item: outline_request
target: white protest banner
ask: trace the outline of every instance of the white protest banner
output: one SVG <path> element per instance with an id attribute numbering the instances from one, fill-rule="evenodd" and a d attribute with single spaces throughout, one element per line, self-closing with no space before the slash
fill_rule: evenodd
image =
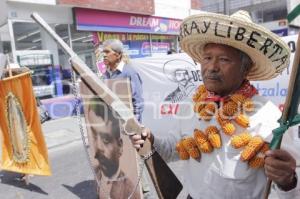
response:
<path id="1" fill-rule="evenodd" d="M 195 63 L 190 57 L 183 53 L 179 54 L 175 54 L 156 57 L 137 59 L 133 60 L 133 65 L 142 78 L 145 103 L 145 107 L 143 115 L 143 123 L 151 128 L 155 134 L 164 135 L 169 131 L 174 130 L 176 123 L 177 125 L 176 117 L 179 107 L 179 103 L 192 97 L 194 91 L 202 81 L 200 73 L 200 66 L 195 64 Z"/>

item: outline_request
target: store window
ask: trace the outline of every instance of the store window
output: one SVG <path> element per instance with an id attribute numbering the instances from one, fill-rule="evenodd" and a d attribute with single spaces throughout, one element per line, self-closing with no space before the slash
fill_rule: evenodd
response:
<path id="1" fill-rule="evenodd" d="M 64 66 L 60 63 L 67 63 L 65 62 L 60 62 L 58 57 L 59 51 L 58 45 L 53 41 L 51 41 L 50 37 L 45 37 L 46 32 L 41 32 L 40 27 L 35 23 L 29 22 L 25 22 L 13 21 L 13 32 L 16 52 L 15 53 L 18 63 L 20 67 L 27 67 L 33 71 L 32 75 L 32 79 L 33 87 L 36 97 L 43 99 L 50 98 L 63 95 L 62 88 L 61 90 L 62 84 L 61 83 L 63 79 L 62 68 L 70 67 L 69 64 L 66 66 Z M 51 27 L 55 29 L 58 35 L 63 36 L 69 32 L 65 32 L 67 25 L 55 24 L 50 24 Z"/>
<path id="2" fill-rule="evenodd" d="M 72 47 L 74 52 L 95 72 L 96 72 L 96 61 L 95 57 L 93 39 L 93 35 L 91 32 L 83 31 L 77 31 L 73 25 L 70 25 L 71 29 Z"/>
<path id="3" fill-rule="evenodd" d="M 126 48 L 128 53 L 131 58 L 135 58 L 151 56 L 151 47 L 150 35 L 148 34 L 130 33 L 128 33 L 127 36 L 126 40 L 124 42 Z"/>
<path id="4" fill-rule="evenodd" d="M 40 50 L 42 49 L 41 40 L 40 30 L 37 24 L 35 23 L 18 22 L 14 22 L 13 24 L 14 36 L 15 40 L 16 50 Z"/>
<path id="5" fill-rule="evenodd" d="M 66 55 L 62 48 L 58 45 L 59 66 L 57 69 L 57 70 L 60 75 L 59 81 L 57 81 L 57 84 L 60 84 L 60 91 L 61 95 L 67 95 L 72 93 L 72 81 L 71 76 L 72 70 L 71 66 L 69 62 L 69 55 Z M 55 30 L 56 32 L 66 44 L 70 45 L 69 25 L 67 24 L 56 24 L 55 26 Z"/>
<path id="6" fill-rule="evenodd" d="M 177 52 L 177 37 L 173 35 L 154 35 L 152 34 L 151 36 L 152 56 L 160 55 L 165 54 L 169 54 Z"/>
<path id="7" fill-rule="evenodd" d="M 11 42 L 9 41 L 3 41 L 2 44 L 3 52 L 4 54 L 8 54 L 11 53 Z"/>

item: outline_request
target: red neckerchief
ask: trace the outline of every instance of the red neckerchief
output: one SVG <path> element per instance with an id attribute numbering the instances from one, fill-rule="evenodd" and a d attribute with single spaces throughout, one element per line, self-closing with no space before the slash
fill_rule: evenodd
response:
<path id="1" fill-rule="evenodd" d="M 248 80 L 245 80 L 240 88 L 236 91 L 233 94 L 242 94 L 244 96 L 248 98 L 252 98 L 255 94 L 258 94 L 258 92 L 256 88 L 252 85 L 250 83 Z M 214 92 L 207 91 L 208 93 L 207 98 L 206 96 L 205 101 L 223 102 L 228 100 L 232 94 L 223 97 L 220 96 L 215 94 Z"/>

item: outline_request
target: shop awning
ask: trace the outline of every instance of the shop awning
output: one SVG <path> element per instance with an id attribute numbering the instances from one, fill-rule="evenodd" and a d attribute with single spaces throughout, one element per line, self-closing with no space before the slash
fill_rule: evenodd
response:
<path id="1" fill-rule="evenodd" d="M 139 33 L 163 34 L 176 35 L 179 33 L 179 29 L 181 21 L 180 19 L 176 19 L 166 18 L 144 15 L 125 13 L 104 11 L 98 10 L 89 9 L 81 8 L 74 8 L 74 11 L 76 23 L 76 29 L 83 31 L 91 31 L 114 32 Z"/>

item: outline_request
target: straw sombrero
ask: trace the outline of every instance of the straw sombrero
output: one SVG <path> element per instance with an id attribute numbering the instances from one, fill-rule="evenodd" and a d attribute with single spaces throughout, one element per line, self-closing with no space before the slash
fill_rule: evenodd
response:
<path id="1" fill-rule="evenodd" d="M 216 43 L 228 45 L 233 47 L 239 49 L 249 55 L 254 64 L 250 70 L 247 79 L 252 80 L 264 80 L 274 78 L 284 70 L 288 66 L 289 62 L 290 51 L 288 45 L 282 41 L 280 37 L 263 27 L 252 22 L 251 18 L 247 11 L 238 11 L 230 16 L 219 14 L 205 12 L 201 14 L 191 16 L 183 20 L 180 29 L 180 33 L 179 37 L 181 48 L 195 60 L 201 63 L 201 56 L 203 52 L 203 47 L 208 43 Z"/>

